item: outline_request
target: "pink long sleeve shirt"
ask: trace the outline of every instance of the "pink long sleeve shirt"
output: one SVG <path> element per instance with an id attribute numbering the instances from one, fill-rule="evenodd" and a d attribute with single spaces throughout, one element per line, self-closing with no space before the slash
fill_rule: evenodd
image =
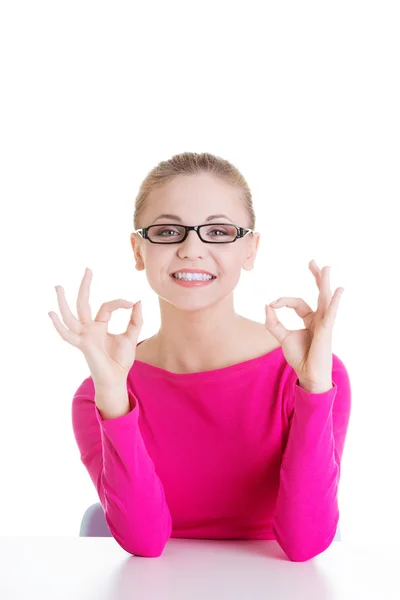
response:
<path id="1" fill-rule="evenodd" d="M 110 532 L 121 547 L 131 554 L 149 557 L 160 556 L 169 538 L 238 539 L 276 540 L 291 561 L 306 561 L 329 547 L 334 538 L 339 520 L 338 493 L 341 460 L 350 416 L 351 391 L 348 373 L 342 361 L 333 353 L 332 390 L 315 395 L 300 387 L 296 373 L 285 360 L 282 349 L 278 347 L 265 355 L 220 369 L 186 374 L 177 374 L 135 359 L 127 379 L 127 389 L 131 410 L 127 415 L 104 421 L 96 407 L 94 382 L 91 377 L 84 380 L 74 395 L 72 405 L 72 423 L 81 458 L 96 488 Z"/>

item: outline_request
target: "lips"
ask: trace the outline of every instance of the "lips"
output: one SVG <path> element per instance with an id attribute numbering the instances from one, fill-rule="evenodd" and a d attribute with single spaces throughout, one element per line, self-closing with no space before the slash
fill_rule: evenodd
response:
<path id="1" fill-rule="evenodd" d="M 217 277 L 216 276 L 210 273 L 204 272 L 202 272 L 199 274 L 211 276 L 213 279 Z M 179 272 L 173 273 L 169 276 L 174 277 L 174 275 L 181 273 L 184 274 L 187 272 L 181 272 L 177 271 Z M 196 272 L 191 272 L 194 273 L 198 273 Z"/>
<path id="2" fill-rule="evenodd" d="M 212 273 L 200 270 L 193 270 L 187 269 L 183 270 L 182 270 L 171 273 L 170 276 L 173 276 L 180 273 L 184 275 L 184 274 L 191 273 L 196 274 L 209 275 L 213 277 L 214 279 L 217 276 Z"/>

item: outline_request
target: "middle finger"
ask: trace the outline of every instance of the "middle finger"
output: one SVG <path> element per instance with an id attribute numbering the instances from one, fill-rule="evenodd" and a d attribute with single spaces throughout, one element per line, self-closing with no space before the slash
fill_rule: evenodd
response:
<path id="1" fill-rule="evenodd" d="M 324 316 L 332 297 L 330 282 L 330 274 L 331 266 L 326 266 L 321 270 L 320 281 L 320 292 L 318 300 L 318 309 L 322 311 Z"/>
<path id="2" fill-rule="evenodd" d="M 92 316 L 90 307 L 89 302 L 90 286 L 92 275 L 92 271 L 86 267 L 85 273 L 82 279 L 78 294 L 77 305 L 77 311 L 79 320 L 81 324 L 90 323 L 92 320 Z"/>
<path id="3" fill-rule="evenodd" d="M 309 267 L 315 277 L 317 285 L 320 290 L 321 286 L 321 283 L 323 279 L 323 275 L 325 277 L 326 291 L 330 298 L 332 295 L 330 285 L 330 272 L 331 266 L 326 266 L 321 270 L 316 263 L 314 259 L 309 263 Z"/>
<path id="4" fill-rule="evenodd" d="M 316 263 L 314 259 L 311 260 L 309 264 L 309 267 L 315 277 L 318 288 L 319 289 L 320 289 L 320 285 L 321 271 Z"/>

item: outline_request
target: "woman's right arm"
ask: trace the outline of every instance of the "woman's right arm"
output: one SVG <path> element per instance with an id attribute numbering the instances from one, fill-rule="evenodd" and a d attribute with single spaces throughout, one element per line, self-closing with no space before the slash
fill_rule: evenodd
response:
<path id="1" fill-rule="evenodd" d="M 131 554 L 147 557 L 159 557 L 172 533 L 172 521 L 162 484 L 155 471 L 154 464 L 147 451 L 138 424 L 140 407 L 134 395 L 127 387 L 123 391 L 120 387 L 108 391 L 107 406 L 123 407 L 125 402 L 124 391 L 129 403 L 128 413 L 105 418 L 98 406 L 99 399 L 92 378 L 90 377 L 83 382 L 74 395 L 72 405 L 72 420 L 74 435 L 80 451 L 82 461 L 90 476 L 99 496 L 110 532 L 122 548 Z M 116 408 L 114 416 L 119 412 Z"/>
<path id="2" fill-rule="evenodd" d="M 74 395 L 72 406 L 73 429 L 83 462 L 97 490 L 111 534 L 126 551 L 139 556 L 154 557 L 160 556 L 172 530 L 172 521 L 162 485 L 155 471 L 154 465 L 148 454 L 138 425 L 139 405 L 136 398 L 127 388 L 128 374 L 134 362 L 138 337 L 143 322 L 140 302 L 134 303 L 122 299 L 118 299 L 103 303 L 94 320 L 89 302 L 92 271 L 86 268 L 79 290 L 77 301 L 78 319 L 70 309 L 62 286 L 56 286 L 58 302 L 64 323 L 61 322 L 57 314 L 51 311 L 49 315 L 61 338 L 82 352 L 90 369 L 91 376 L 83 382 Z M 117 335 L 108 332 L 108 324 L 115 309 L 133 307 L 126 331 Z"/>

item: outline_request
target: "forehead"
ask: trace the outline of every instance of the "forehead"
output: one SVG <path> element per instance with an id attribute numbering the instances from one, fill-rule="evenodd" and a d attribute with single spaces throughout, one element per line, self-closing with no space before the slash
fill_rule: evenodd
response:
<path id="1" fill-rule="evenodd" d="M 167 220 L 175 219 L 178 221 L 196 218 L 206 222 L 206 218 L 211 215 L 223 219 L 227 218 L 233 222 L 243 217 L 244 210 L 240 201 L 242 192 L 237 188 L 210 174 L 197 174 L 195 175 L 179 175 L 169 182 L 151 191 L 146 204 L 146 216 L 152 220 L 163 214 Z"/>

